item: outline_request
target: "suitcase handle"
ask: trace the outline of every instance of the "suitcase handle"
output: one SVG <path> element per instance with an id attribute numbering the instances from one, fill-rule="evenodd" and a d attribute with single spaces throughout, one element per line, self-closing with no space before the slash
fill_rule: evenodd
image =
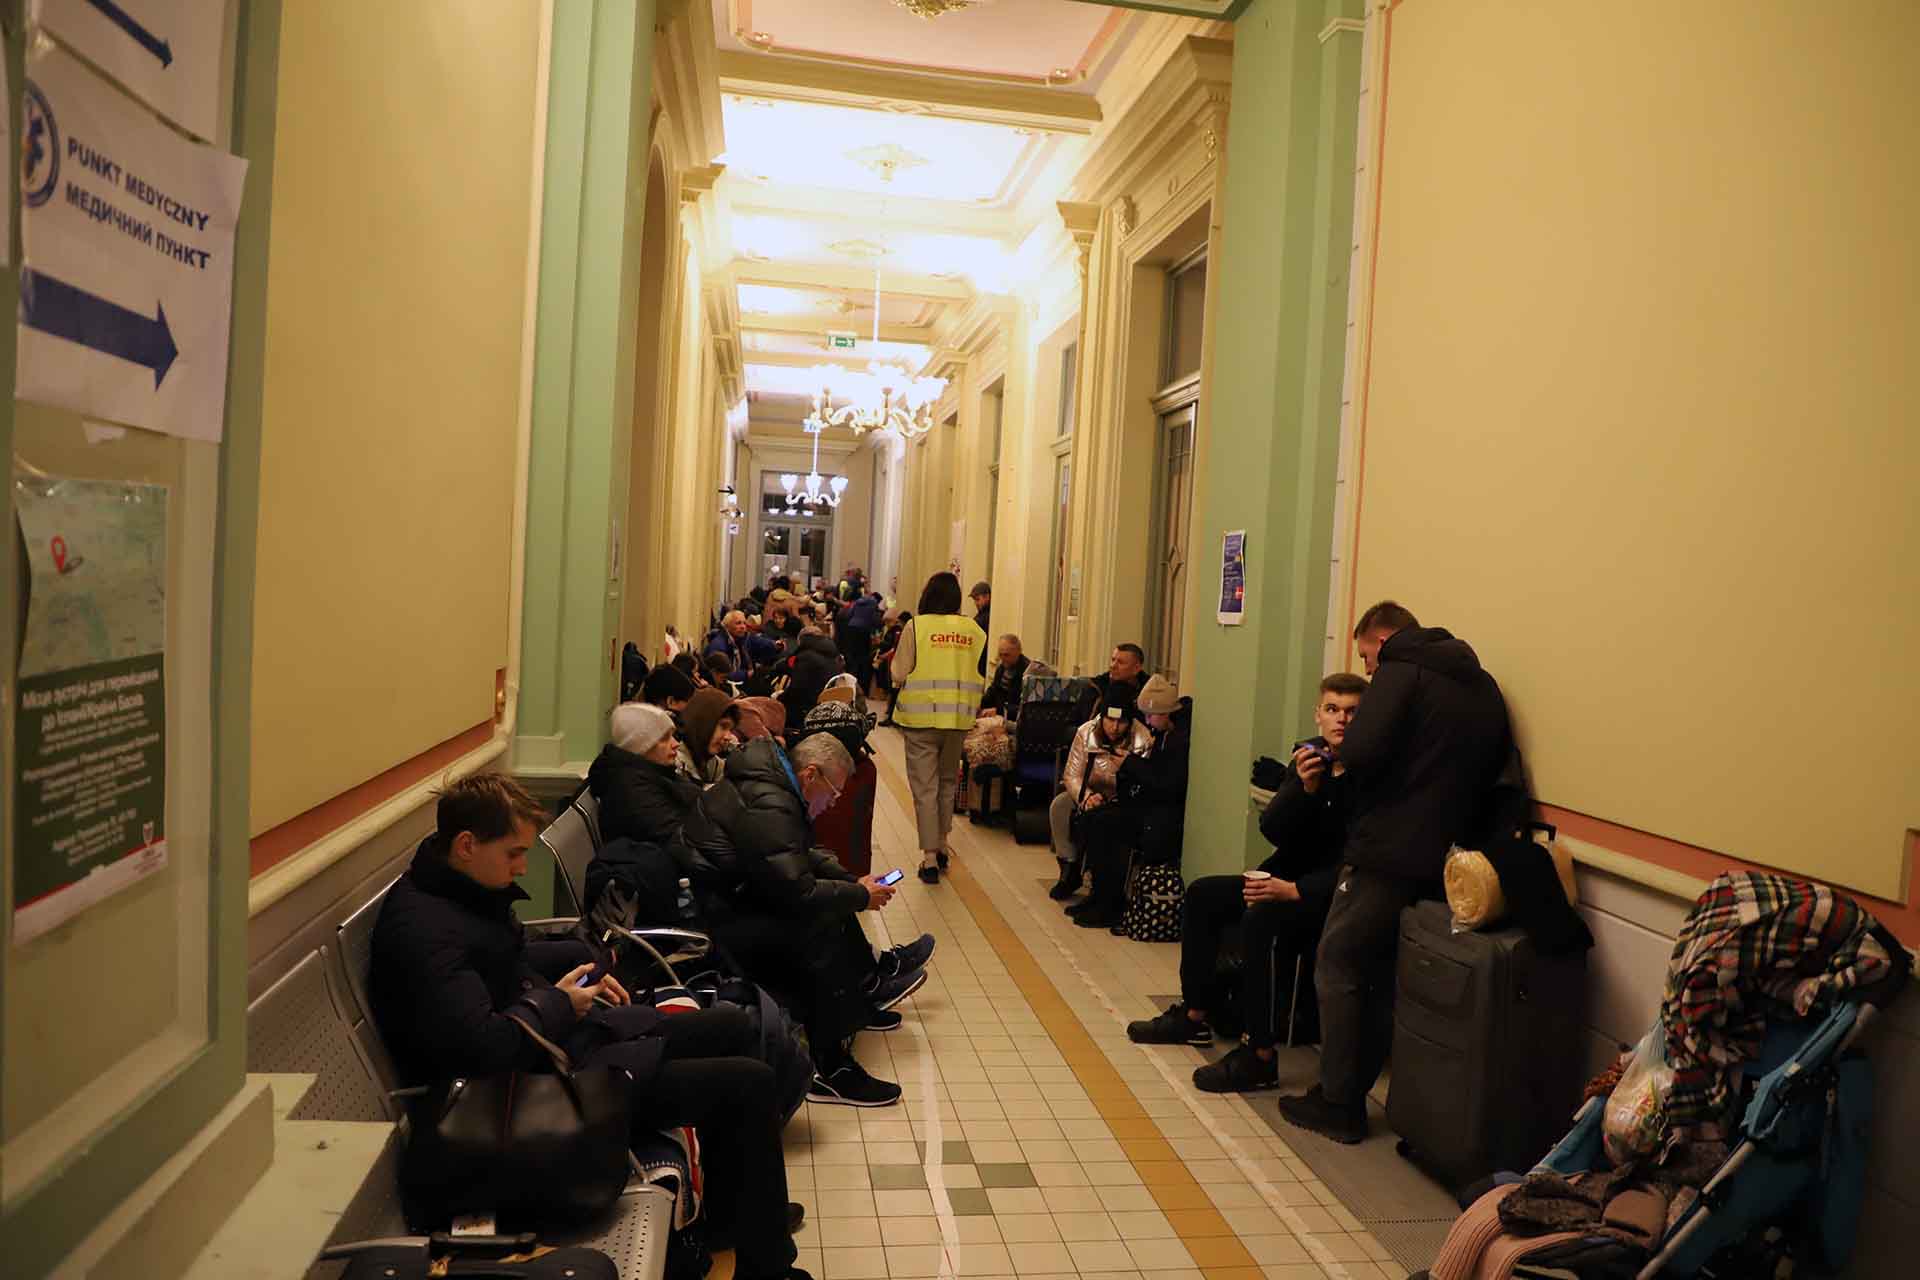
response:
<path id="1" fill-rule="evenodd" d="M 1531 820 L 1522 825 L 1522 831 L 1530 835 L 1536 832 L 1544 833 L 1550 843 L 1557 838 L 1557 829 L 1554 824 L 1535 820 Z"/>

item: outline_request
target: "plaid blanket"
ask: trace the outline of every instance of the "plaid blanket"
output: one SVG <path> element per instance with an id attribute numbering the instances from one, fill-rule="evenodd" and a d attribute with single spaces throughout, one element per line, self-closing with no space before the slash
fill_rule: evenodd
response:
<path id="1" fill-rule="evenodd" d="M 1681 928 L 1671 956 L 1661 1013 L 1674 1080 L 1666 1107 L 1669 1137 L 1722 1138 L 1737 1094 L 1738 1068 L 1759 1053 L 1769 1016 L 1788 1006 L 1796 1016 L 1805 1016 L 1819 1001 L 1885 976 L 1891 958 L 1869 933 L 1878 923 L 1855 902 L 1825 886 L 1777 875 L 1728 872 L 1712 881 Z"/>

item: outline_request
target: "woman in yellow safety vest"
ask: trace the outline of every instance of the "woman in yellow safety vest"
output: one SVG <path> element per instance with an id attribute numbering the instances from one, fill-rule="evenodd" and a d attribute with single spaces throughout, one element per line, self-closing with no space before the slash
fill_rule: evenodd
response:
<path id="1" fill-rule="evenodd" d="M 987 639 L 978 624 L 960 614 L 961 588 L 956 574 L 941 571 L 928 579 L 914 617 L 902 631 L 890 668 L 899 694 L 893 717 L 904 732 L 906 765 L 922 855 L 919 877 L 924 883 L 935 884 L 948 860 L 947 840 L 953 820 L 963 739 L 973 724 L 984 690 L 980 661 Z"/>

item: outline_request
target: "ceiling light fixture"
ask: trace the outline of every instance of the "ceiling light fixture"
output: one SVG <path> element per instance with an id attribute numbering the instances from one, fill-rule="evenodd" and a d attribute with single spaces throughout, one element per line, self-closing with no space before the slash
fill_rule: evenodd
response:
<path id="1" fill-rule="evenodd" d="M 892 431 L 908 439 L 928 433 L 934 425 L 933 410 L 948 384 L 942 377 L 915 377 L 901 365 L 874 360 L 862 374 L 835 364 L 820 364 L 809 370 L 815 384 L 812 413 L 806 421 L 805 429 L 816 432 L 817 453 L 817 431 L 829 426 L 846 427 L 858 435 L 868 431 Z M 881 268 L 876 260 L 873 293 L 873 345 L 879 350 L 881 305 Z"/>
<path id="2" fill-rule="evenodd" d="M 803 478 L 792 473 L 783 473 L 780 478 L 787 505 L 787 514 L 794 514 L 803 503 L 808 508 L 822 504 L 837 508 L 849 483 L 848 478 L 839 474 L 826 479 L 818 473 L 819 436 L 828 424 L 810 417 L 802 428 L 813 436 L 813 458 L 810 472 Z"/>
<path id="3" fill-rule="evenodd" d="M 893 0 L 896 5 L 921 18 L 930 20 L 951 12 L 955 12 L 973 7 L 980 0 Z"/>

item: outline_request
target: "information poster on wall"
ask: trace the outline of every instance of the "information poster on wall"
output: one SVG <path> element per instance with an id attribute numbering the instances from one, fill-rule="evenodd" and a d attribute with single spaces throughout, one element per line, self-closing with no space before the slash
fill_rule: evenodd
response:
<path id="1" fill-rule="evenodd" d="M 33 21 L 71 46 L 162 114 L 201 138 L 212 139 L 218 130 L 220 98 L 224 88 L 226 5 L 205 0 L 32 0 L 30 12 Z"/>
<path id="2" fill-rule="evenodd" d="M 230 323 L 234 236 L 247 162 L 180 136 L 44 38 L 33 44 L 22 96 L 21 214 L 22 228 L 16 397 L 114 421 L 208 442 L 222 435 Z"/>
<path id="3" fill-rule="evenodd" d="M 166 770 L 164 665 L 168 489 L 156 486 L 35 475 L 16 475 L 13 494 L 27 561 L 28 609 L 20 655 L 16 725 L 17 785 L 15 793 L 14 942 L 26 943 L 165 866 L 167 857 L 165 818 Z"/>
<path id="4" fill-rule="evenodd" d="M 1245 543 L 1246 535 L 1244 530 L 1226 532 L 1223 537 L 1223 549 L 1219 604 L 1216 621 L 1224 625 L 1239 625 L 1244 621 L 1246 589 Z"/>

